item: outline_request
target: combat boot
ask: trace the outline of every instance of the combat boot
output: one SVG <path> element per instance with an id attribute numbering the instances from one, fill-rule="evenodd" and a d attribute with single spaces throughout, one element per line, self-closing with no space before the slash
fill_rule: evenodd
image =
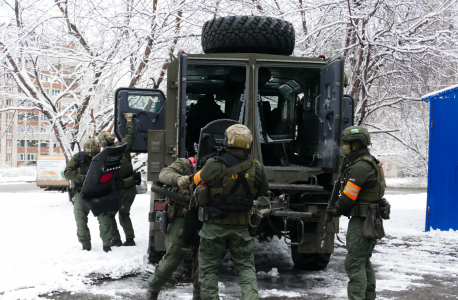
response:
<path id="1" fill-rule="evenodd" d="M 127 239 L 125 243 L 124 242 L 123 246 L 134 246 L 136 245 L 133 238 L 128 238 L 130 239 Z"/>
<path id="2" fill-rule="evenodd" d="M 158 295 L 158 293 L 154 293 L 148 290 L 146 296 L 146 300 L 157 300 L 158 298 L 159 293 Z"/>
<path id="3" fill-rule="evenodd" d="M 119 247 L 123 245 L 122 241 L 119 239 L 115 239 L 117 240 L 112 240 L 110 243 L 110 245 L 111 247 L 116 246 L 114 247 Z"/>
<path id="4" fill-rule="evenodd" d="M 111 251 L 112 251 L 110 246 L 103 246 L 103 251 L 107 253 Z"/>
<path id="5" fill-rule="evenodd" d="M 91 249 L 91 244 L 83 244 L 82 247 L 83 250 L 90 251 Z"/>

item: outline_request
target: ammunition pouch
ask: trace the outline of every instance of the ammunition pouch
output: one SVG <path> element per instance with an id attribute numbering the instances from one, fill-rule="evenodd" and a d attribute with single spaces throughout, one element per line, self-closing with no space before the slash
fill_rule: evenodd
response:
<path id="1" fill-rule="evenodd" d="M 168 217 L 171 221 L 172 220 L 176 218 L 184 217 L 187 211 L 187 210 L 183 205 L 173 202 L 172 202 L 167 205 L 167 209 Z"/>
<path id="2" fill-rule="evenodd" d="M 223 210 L 213 207 L 205 207 L 199 206 L 198 219 L 202 222 L 206 222 L 214 218 L 224 218 L 226 215 Z"/>
<path id="3" fill-rule="evenodd" d="M 210 190 L 208 186 L 204 184 L 199 184 L 195 189 L 193 194 L 197 205 L 204 206 L 209 204 L 210 200 Z"/>
<path id="4" fill-rule="evenodd" d="M 379 239 L 384 238 L 385 234 L 383 226 L 383 221 L 380 215 L 379 204 L 370 204 L 366 213 L 366 217 L 363 223 L 362 233 L 365 238 L 372 239 Z"/>
<path id="5" fill-rule="evenodd" d="M 236 211 L 248 211 L 253 208 L 253 198 L 243 195 L 236 195 L 232 194 L 230 195 L 216 195 L 211 203 L 213 207 L 221 210 Z"/>
<path id="6" fill-rule="evenodd" d="M 370 206 L 375 206 L 378 210 L 379 205 L 378 203 L 370 202 L 362 202 L 358 201 L 355 206 L 353 206 L 345 216 L 350 217 L 363 217 L 365 218 L 367 216 Z"/>
<path id="7" fill-rule="evenodd" d="M 115 186 L 117 190 L 124 189 L 131 187 L 137 184 L 133 176 L 131 176 L 126 178 L 118 180 L 115 182 Z"/>

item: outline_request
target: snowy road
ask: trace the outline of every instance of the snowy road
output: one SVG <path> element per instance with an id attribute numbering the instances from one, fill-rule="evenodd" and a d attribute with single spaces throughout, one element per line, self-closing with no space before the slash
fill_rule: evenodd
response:
<path id="1" fill-rule="evenodd" d="M 116 248 L 108 255 L 103 252 L 96 219 L 90 215 L 89 225 L 92 233 L 93 250 L 89 252 L 82 251 L 76 237 L 72 206 L 67 201 L 66 195 L 53 192 L 30 191 L 23 193 L 0 192 L 0 204 L 4 213 L 0 221 L 2 240 L 9 243 L 2 246 L 0 281 L 0 300 L 21 299 L 142 299 L 146 291 L 146 278 L 154 267 L 145 263 L 145 250 L 147 246 L 149 195 L 139 195 L 132 208 L 133 221 L 136 232 L 137 246 Z M 392 220 L 385 223 L 387 237 L 377 246 L 372 259 L 376 271 L 378 299 L 458 299 L 457 275 L 458 271 L 458 233 L 435 231 L 424 233 L 426 193 L 396 195 L 389 193 L 389 199 L 393 206 Z M 255 255 L 257 266 L 260 297 L 266 299 L 346 299 L 346 284 L 347 280 L 343 266 L 346 251 L 340 243 L 336 243 L 336 250 L 327 269 L 319 272 L 309 272 L 293 269 L 288 247 L 276 239 L 269 244 L 258 244 Z M 189 273 L 183 266 L 161 295 L 162 299 L 192 299 Z M 220 292 L 224 299 L 240 299 L 240 293 L 231 260 L 225 259 L 221 265 Z M 340 237 L 344 237 L 348 219 L 342 217 Z"/>

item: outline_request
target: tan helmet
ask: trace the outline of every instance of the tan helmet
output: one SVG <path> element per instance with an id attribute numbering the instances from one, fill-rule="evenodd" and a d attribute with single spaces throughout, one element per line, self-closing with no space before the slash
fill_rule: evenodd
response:
<path id="1" fill-rule="evenodd" d="M 103 148 L 105 148 L 114 144 L 115 139 L 112 134 L 109 134 L 111 133 L 105 131 L 105 132 L 100 133 L 98 137 L 98 140 L 100 144 Z"/>
<path id="2" fill-rule="evenodd" d="M 250 149 L 253 139 L 251 131 L 245 126 L 241 124 L 236 124 L 227 128 L 225 132 L 225 136 L 224 145 L 225 147 L 236 148 L 246 149 Z"/>
<path id="3" fill-rule="evenodd" d="M 100 148 L 99 144 L 95 138 L 89 138 L 85 143 L 84 148 L 85 154 L 88 156 L 93 157 L 97 155 L 100 151 Z"/>

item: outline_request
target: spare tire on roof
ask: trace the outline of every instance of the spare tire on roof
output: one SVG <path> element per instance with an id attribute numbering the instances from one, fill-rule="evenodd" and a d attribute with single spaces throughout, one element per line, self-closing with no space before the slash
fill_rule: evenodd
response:
<path id="1" fill-rule="evenodd" d="M 206 54 L 213 53 L 258 53 L 284 55 L 291 55 L 294 49 L 295 41 L 295 33 L 293 25 L 290 22 L 270 17 L 250 16 L 230 16 L 210 20 L 205 23 L 202 29 L 202 44 L 203 50 Z"/>

